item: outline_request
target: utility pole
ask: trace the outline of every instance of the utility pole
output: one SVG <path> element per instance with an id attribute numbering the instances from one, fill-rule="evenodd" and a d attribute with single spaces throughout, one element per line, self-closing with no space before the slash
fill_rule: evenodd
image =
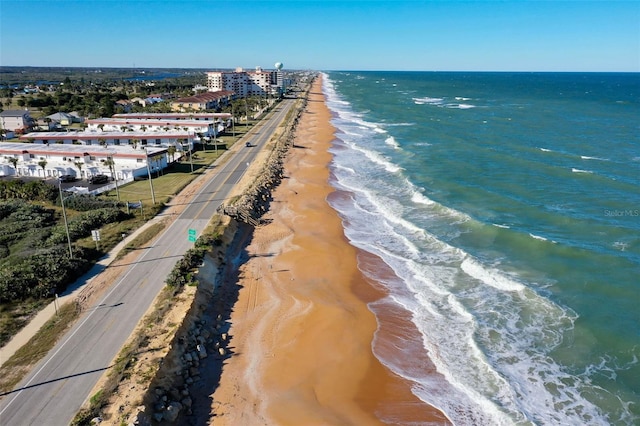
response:
<path id="1" fill-rule="evenodd" d="M 190 163 L 191 172 L 193 173 L 194 170 L 193 165 L 193 154 L 192 150 L 193 144 L 191 141 L 191 137 L 192 136 L 188 135 L 188 141 L 187 141 L 189 152 L 188 150 Z"/>
<path id="2" fill-rule="evenodd" d="M 147 152 L 146 159 L 148 174 L 148 178 L 150 185 L 152 200 L 153 205 L 155 205 L 155 197 L 153 185 L 152 180 L 150 165 L 150 158 Z"/>
<path id="3" fill-rule="evenodd" d="M 73 257 L 72 247 L 71 242 L 68 224 L 64 202 L 64 198 L 61 186 L 61 182 L 59 180 L 59 190 L 63 215 L 64 223 L 68 242 L 69 254 L 71 260 Z"/>

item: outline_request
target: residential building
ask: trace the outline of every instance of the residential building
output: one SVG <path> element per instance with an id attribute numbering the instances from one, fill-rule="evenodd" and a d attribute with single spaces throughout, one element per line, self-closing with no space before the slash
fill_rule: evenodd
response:
<path id="1" fill-rule="evenodd" d="M 0 112 L 0 128 L 20 134 L 25 132 L 31 130 L 35 123 L 28 110 L 8 110 Z"/>
<path id="2" fill-rule="evenodd" d="M 70 114 L 63 112 L 57 112 L 46 117 L 51 120 L 51 122 L 57 123 L 62 126 L 67 126 L 71 125 L 74 121 L 74 117 Z"/>
<path id="3" fill-rule="evenodd" d="M 235 98 L 235 93 L 231 91 L 222 90 L 224 91 L 212 92 L 207 92 L 184 98 L 177 99 L 171 102 L 171 111 L 201 111 L 217 109 L 226 105 Z"/>
<path id="4" fill-rule="evenodd" d="M 257 66 L 255 71 L 246 71 L 239 67 L 234 71 L 219 71 L 207 72 L 207 87 L 210 92 L 228 91 L 232 91 L 240 97 L 273 95 L 276 96 L 282 93 L 282 86 L 279 86 L 279 79 L 281 84 L 283 78 L 278 79 L 279 71 L 265 71 Z"/>
<path id="5" fill-rule="evenodd" d="M 66 132 L 34 132 L 21 136 L 20 140 L 27 142 L 31 142 L 35 144 L 54 145 L 115 146 L 128 146 L 140 147 L 149 146 L 164 147 L 175 146 L 178 150 L 182 150 L 183 145 L 193 150 L 193 143 L 194 133 L 180 129 L 158 132 L 128 131 L 122 131 L 104 132 L 98 131 Z"/>
<path id="6" fill-rule="evenodd" d="M 126 131 L 143 132 L 167 132 L 173 130 L 181 130 L 193 134 L 203 134 L 207 136 L 213 136 L 218 134 L 213 123 L 201 120 L 194 120 L 148 119 L 126 118 L 98 118 L 86 120 L 87 131 L 103 132 Z"/>
<path id="7" fill-rule="evenodd" d="M 15 143 L 1 143 L 0 148 L 0 176 L 9 176 L 14 175 L 47 178 L 54 178 L 63 175 L 72 175 L 79 179 L 85 179 L 98 174 L 104 174 L 120 180 L 144 176 L 155 171 L 165 168 L 170 160 L 168 147 L 147 147 L 143 149 L 136 149 L 130 146 L 97 146 L 45 144 Z M 113 160 L 115 176 L 114 177 L 108 164 L 108 160 Z M 14 168 L 12 161 L 16 163 Z"/>
<path id="8" fill-rule="evenodd" d="M 178 112 L 172 113 L 146 113 L 137 113 L 115 114 L 111 117 L 122 119 L 136 119 L 159 120 L 196 120 L 222 122 L 227 122 L 232 119 L 232 114 L 228 113 L 201 113 L 182 113 Z"/>

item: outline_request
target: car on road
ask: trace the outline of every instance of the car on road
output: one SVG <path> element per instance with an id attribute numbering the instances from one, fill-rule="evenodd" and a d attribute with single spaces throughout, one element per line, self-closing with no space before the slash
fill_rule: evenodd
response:
<path id="1" fill-rule="evenodd" d="M 247 147 L 251 147 L 252 146 L 250 142 L 246 142 L 245 145 Z"/>
<path id="2" fill-rule="evenodd" d="M 76 177 L 72 175 L 68 174 L 64 175 L 60 175 L 58 178 L 60 182 L 72 182 L 76 181 Z"/>
<path id="3" fill-rule="evenodd" d="M 98 184 L 107 183 L 109 179 L 107 175 L 99 174 L 97 175 L 95 175 L 90 178 L 89 181 L 92 184 Z"/>

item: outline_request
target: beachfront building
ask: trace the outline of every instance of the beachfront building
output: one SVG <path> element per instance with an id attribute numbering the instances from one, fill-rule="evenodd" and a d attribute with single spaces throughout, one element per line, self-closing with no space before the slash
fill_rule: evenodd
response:
<path id="1" fill-rule="evenodd" d="M 35 132 L 29 133 L 20 137 L 20 141 L 38 144 L 53 145 L 64 145 L 129 146 L 137 147 L 152 146 L 166 147 L 175 146 L 180 152 L 183 146 L 187 149 L 193 149 L 193 145 L 194 133 L 180 129 L 176 130 L 156 132 L 128 131 L 116 131 L 112 132 L 92 131 L 87 131 L 77 132 L 73 131 L 65 132 Z"/>
<path id="2" fill-rule="evenodd" d="M 114 114 L 112 117 L 122 119 L 137 119 L 160 120 L 192 120 L 215 121 L 217 122 L 230 120 L 233 116 L 229 113 L 213 113 L 209 112 L 193 113 L 146 113 L 141 113 Z"/>
<path id="3" fill-rule="evenodd" d="M 170 159 L 168 147 L 147 146 L 142 148 L 135 148 L 131 146 L 94 146 L 61 144 L 1 143 L 0 148 L 0 176 L 28 176 L 46 178 L 53 178 L 65 175 L 70 175 L 80 179 L 85 179 L 96 175 L 103 174 L 119 180 L 129 180 L 139 176 L 144 176 L 166 167 Z M 113 173 L 110 167 L 109 163 L 113 163 Z"/>
<path id="4" fill-rule="evenodd" d="M 229 104 L 235 97 L 235 93 L 232 91 L 227 91 L 223 90 L 218 92 L 207 92 L 188 97 L 177 99 L 171 102 L 171 110 L 180 112 L 213 110 L 221 108 Z"/>
<path id="5" fill-rule="evenodd" d="M 112 118 L 127 119 L 163 120 L 175 120 L 177 121 L 186 120 L 205 121 L 215 123 L 218 133 L 223 132 L 226 128 L 231 126 L 233 117 L 231 113 L 214 113 L 208 112 L 192 113 L 177 112 L 173 113 L 138 113 L 114 114 Z"/>
<path id="6" fill-rule="evenodd" d="M 270 95 L 277 96 L 282 93 L 282 86 L 279 86 L 278 75 L 279 71 L 264 71 L 258 66 L 255 71 L 246 71 L 239 67 L 234 71 L 217 71 L 207 72 L 207 87 L 210 92 L 231 91 L 243 98 L 251 96 L 265 96 Z M 280 77 L 280 84 L 283 82 Z"/>
<path id="7" fill-rule="evenodd" d="M 0 112 L 0 128 L 6 131 L 9 131 L 20 134 L 31 130 L 35 123 L 28 110 L 8 110 Z"/>
<path id="8" fill-rule="evenodd" d="M 124 132 L 130 131 L 144 134 L 146 132 L 169 132 L 173 130 L 182 131 L 192 134 L 200 134 L 211 137 L 215 136 L 219 133 L 213 122 L 201 120 L 187 119 L 182 120 L 168 119 L 151 119 L 129 118 L 117 118 L 101 118 L 86 120 L 87 131 L 102 132 L 113 132 L 117 131 Z"/>

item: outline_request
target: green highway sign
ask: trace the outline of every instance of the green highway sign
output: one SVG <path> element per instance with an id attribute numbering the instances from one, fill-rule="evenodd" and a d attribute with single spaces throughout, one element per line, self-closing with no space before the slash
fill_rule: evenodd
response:
<path id="1" fill-rule="evenodd" d="M 197 231 L 194 229 L 188 229 L 188 241 L 191 242 L 195 242 L 197 238 Z"/>

